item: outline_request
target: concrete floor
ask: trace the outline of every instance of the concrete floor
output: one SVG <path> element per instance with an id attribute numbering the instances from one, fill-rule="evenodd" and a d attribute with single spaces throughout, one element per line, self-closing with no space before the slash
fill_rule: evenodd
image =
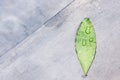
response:
<path id="1" fill-rule="evenodd" d="M 0 29 L 1 35 L 0 34 L 1 40 L 1 48 L 3 48 L 2 44 L 3 45 L 7 45 L 9 43 L 11 43 L 12 47 L 8 49 L 9 48 L 5 46 L 4 48 L 6 52 L 1 52 L 0 63 L 0 80 L 119 80 L 120 78 L 120 54 L 119 49 L 120 39 L 119 34 L 120 36 L 120 11 L 119 9 L 120 5 L 120 1 L 118 0 L 73 0 L 75 1 L 69 0 L 36 0 L 33 2 L 34 0 L 30 0 L 29 5 L 29 6 L 21 9 L 20 12 L 23 11 L 23 13 L 19 13 L 19 12 L 16 6 L 18 6 L 18 8 L 21 4 L 24 5 L 20 7 L 23 7 L 27 5 L 23 4 L 25 1 L 21 0 L 15 1 L 16 0 L 12 0 L 10 1 L 14 1 L 11 3 L 6 0 L 3 0 L 3 3 L 0 3 L 1 6 L 2 6 L 14 3 L 13 2 L 17 2 L 15 7 L 11 5 L 11 6 L 7 8 L 1 7 L 0 9 L 1 13 L 3 11 L 3 15 L 2 13 L 0 14 L 1 18 L 0 26 L 1 25 Z M 80 23 L 85 17 L 89 17 L 92 21 L 96 32 L 97 42 L 97 50 L 95 59 L 91 67 L 87 77 L 84 77 L 84 74 L 77 58 L 77 56 L 75 52 L 75 35 Z M 39 17 L 43 15 L 41 14 L 32 14 L 32 15 L 27 12 L 27 10 L 32 9 L 32 11 L 39 11 L 35 9 L 33 5 L 39 5 L 41 3 L 42 4 L 40 9 L 44 10 L 43 14 L 48 14 L 46 15 L 50 18 L 41 18 Z M 19 22 L 23 21 L 22 25 L 27 25 L 29 26 L 27 30 L 21 29 Z M 13 21 L 15 26 L 10 26 L 5 23 L 10 22 L 8 21 Z M 14 41 L 18 41 L 20 43 L 13 47 Z M 9 38 L 6 42 L 2 43 L 2 42 L 4 38 L 2 37 Z M 27 33 L 28 34 L 25 38 L 23 35 L 23 34 Z M 20 36 L 17 35 L 18 31 L 20 31 Z M 25 13 L 26 17 L 20 15 Z M 21 40 L 23 41 L 19 41 L 22 36 L 23 38 Z M 53 6 L 51 7 L 47 7 L 46 9 L 46 6 Z M 8 15 L 11 15 L 12 13 L 12 18 Z M 13 34 L 11 35 L 10 36 L 10 31 Z M 17 16 L 15 17 L 13 19 L 13 16 Z M 33 16 L 35 17 L 31 18 L 29 18 Z M 12 35 L 15 35 L 14 38 Z M 4 21 L 4 17 L 6 17 L 5 19 Z M 41 23 L 39 22 L 44 21 Z M 4 33 L 5 35 L 2 34 Z"/>
<path id="2" fill-rule="evenodd" d="M 56 0 L 50 0 L 52 1 L 44 0 L 0 0 L 0 56 L 5 55 L 3 54 L 9 51 L 9 50 L 13 48 L 17 45 L 27 37 L 37 30 L 38 29 L 52 17 L 56 14 L 67 5 L 73 1 L 74 0 L 60 0 L 62 1 Z M 55 7 L 56 6 L 58 7 Z"/>

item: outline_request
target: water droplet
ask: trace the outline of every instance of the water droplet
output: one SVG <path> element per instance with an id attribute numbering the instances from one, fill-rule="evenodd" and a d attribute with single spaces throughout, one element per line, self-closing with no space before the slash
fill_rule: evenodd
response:
<path id="1" fill-rule="evenodd" d="M 87 27 L 85 31 L 87 34 L 90 34 L 90 27 Z"/>
<path id="2" fill-rule="evenodd" d="M 82 46 L 85 46 L 86 44 L 86 40 L 84 38 L 82 41 Z"/>
<path id="3" fill-rule="evenodd" d="M 92 42 L 93 42 L 93 38 L 90 38 L 89 41 Z"/>

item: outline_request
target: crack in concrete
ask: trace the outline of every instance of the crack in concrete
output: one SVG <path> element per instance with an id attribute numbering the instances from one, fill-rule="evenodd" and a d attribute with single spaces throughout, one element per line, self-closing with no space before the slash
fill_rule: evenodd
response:
<path id="1" fill-rule="evenodd" d="M 42 27 L 40 27 L 34 31 L 28 36 L 26 37 L 14 46 L 11 48 L 7 50 L 1 55 L 0 56 L 1 57 L 6 54 L 13 49 L 22 42 L 28 37 L 33 34 L 40 28 Z M 70 4 L 74 2 L 76 0 L 74 0 L 72 1 L 63 8 L 58 12 L 56 13 L 58 14 L 56 14 L 46 21 L 41 25 L 44 25 L 48 22 L 55 17 L 62 11 L 67 8 Z M 39 26 L 38 24 L 37 26 Z"/>
<path id="2" fill-rule="evenodd" d="M 50 21 L 51 20 L 55 17 L 65 9 L 75 1 L 76 0 L 73 0 L 73 1 L 68 4 L 68 5 L 63 8 L 56 14 L 45 22 L 43 25 Z"/>

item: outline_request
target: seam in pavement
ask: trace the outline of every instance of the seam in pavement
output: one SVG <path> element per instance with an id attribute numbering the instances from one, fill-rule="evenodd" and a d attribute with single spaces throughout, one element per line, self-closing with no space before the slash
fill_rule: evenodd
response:
<path id="1" fill-rule="evenodd" d="M 12 50 L 10 49 L 13 49 L 22 42 L 28 37 L 33 34 L 39 29 L 42 27 L 40 27 L 34 31 L 29 35 L 22 40 L 14 46 L 11 48 L 7 50 L 1 55 L 0 54 L 0 58 L 4 55 L 8 53 L 10 51 Z M 61 12 L 74 2 L 76 0 L 72 0 L 72 1 L 59 11 L 53 16 L 43 23 L 42 25 L 44 25 L 55 17 Z M 38 24 L 38 26 L 39 26 L 39 25 Z"/>
<path id="2" fill-rule="evenodd" d="M 45 24 L 55 17 L 65 9 L 75 1 L 76 0 L 74 0 L 68 4 L 63 8 L 56 14 L 52 17 L 46 21 L 45 21 L 43 25 Z"/>

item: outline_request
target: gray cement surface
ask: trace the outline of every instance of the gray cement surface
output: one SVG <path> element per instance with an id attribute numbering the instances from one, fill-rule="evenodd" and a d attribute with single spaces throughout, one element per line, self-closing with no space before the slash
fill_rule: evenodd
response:
<path id="1" fill-rule="evenodd" d="M 4 55 L 7 52 L 11 49 L 13 48 L 26 38 L 26 37 L 30 35 L 43 25 L 44 23 L 56 14 L 62 9 L 71 3 L 73 0 L 55 0 L 49 0 L 51 1 L 45 0 L 0 0 L 0 56 Z"/>
<path id="2" fill-rule="evenodd" d="M 75 0 L 70 4 L 63 8 L 49 19 L 36 31 L 30 35 L 15 47 L 0 57 L 0 80 L 120 80 L 120 54 L 119 49 L 120 39 L 119 34 L 120 36 L 120 9 L 119 11 L 120 4 L 119 6 L 120 2 L 119 0 Z M 77 58 L 77 56 L 75 50 L 75 35 L 80 23 L 85 17 L 89 17 L 92 21 L 96 32 L 97 42 L 97 50 L 95 59 L 91 67 L 87 77 L 85 77 L 80 64 Z M 50 0 L 53 1 L 54 3 L 54 0 Z M 47 2 L 46 5 L 48 5 Z"/>

